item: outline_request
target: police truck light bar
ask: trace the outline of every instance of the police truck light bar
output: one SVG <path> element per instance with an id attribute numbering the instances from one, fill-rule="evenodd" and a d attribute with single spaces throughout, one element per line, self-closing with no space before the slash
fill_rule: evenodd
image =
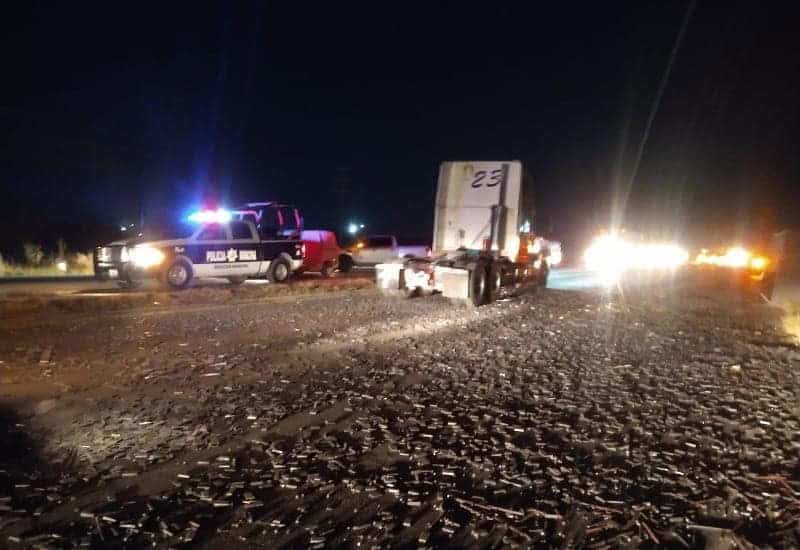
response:
<path id="1" fill-rule="evenodd" d="M 194 212 L 187 217 L 190 222 L 206 224 L 219 223 L 226 223 L 231 220 L 231 213 L 227 210 L 221 208 L 214 210 L 203 210 Z"/>

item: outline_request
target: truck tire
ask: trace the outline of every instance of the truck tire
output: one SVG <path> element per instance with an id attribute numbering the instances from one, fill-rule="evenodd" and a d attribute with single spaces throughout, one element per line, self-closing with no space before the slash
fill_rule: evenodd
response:
<path id="1" fill-rule="evenodd" d="M 345 254 L 339 255 L 339 271 L 345 273 L 352 271 L 353 267 L 353 261 L 351 256 Z"/>
<path id="2" fill-rule="evenodd" d="M 487 289 L 488 281 L 488 271 L 485 263 L 479 261 L 470 272 L 469 279 L 469 290 L 470 294 L 468 300 L 470 304 L 476 307 L 486 304 L 488 295 Z"/>
<path id="3" fill-rule="evenodd" d="M 177 258 L 168 265 L 163 274 L 163 279 L 166 285 L 173 289 L 178 290 L 186 288 L 193 277 L 193 270 L 191 264 L 186 260 L 182 258 Z"/>
<path id="4" fill-rule="evenodd" d="M 273 283 L 283 283 L 287 282 L 291 273 L 291 267 L 288 261 L 283 256 L 279 256 L 271 261 L 267 277 L 268 280 Z"/>
<path id="5" fill-rule="evenodd" d="M 228 280 L 231 285 L 240 285 L 244 283 L 246 279 L 246 277 L 240 276 L 236 276 L 234 277 L 228 277 Z"/>
<path id="6" fill-rule="evenodd" d="M 497 300 L 499 298 L 502 287 L 502 270 L 500 265 L 496 262 L 492 262 L 488 267 L 487 294 L 487 303 Z"/>

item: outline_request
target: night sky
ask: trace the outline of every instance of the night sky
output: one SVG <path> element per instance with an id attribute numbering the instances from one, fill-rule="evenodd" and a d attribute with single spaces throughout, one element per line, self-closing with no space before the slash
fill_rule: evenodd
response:
<path id="1" fill-rule="evenodd" d="M 628 225 L 684 237 L 775 230 L 800 220 L 800 10 L 797 2 L 669 2 L 512 2 L 471 4 L 466 2 L 283 2 L 102 3 L 32 2 L 2 19 L 0 118 L 4 138 L 0 146 L 0 210 L 7 248 L 9 227 L 19 227 L 16 241 L 62 230 L 67 220 L 91 224 L 163 219 L 209 197 L 230 205 L 243 200 L 282 200 L 301 206 L 308 226 L 341 229 L 351 219 L 362 221 L 374 232 L 391 232 L 422 241 L 430 238 L 437 171 L 441 160 L 521 159 L 537 190 L 537 227 L 568 239 L 610 221 L 613 210 Z M 685 25 L 667 79 L 663 80 L 684 21 Z M 639 156 L 652 110 L 652 123 Z"/>

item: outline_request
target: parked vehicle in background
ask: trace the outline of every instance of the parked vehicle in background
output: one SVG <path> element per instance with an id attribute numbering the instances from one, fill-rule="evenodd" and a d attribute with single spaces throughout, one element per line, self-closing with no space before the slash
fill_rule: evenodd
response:
<path id="1" fill-rule="evenodd" d="M 391 235 L 371 235 L 359 239 L 350 247 L 340 255 L 339 262 L 342 271 L 348 271 L 355 266 L 373 266 L 380 263 L 390 262 L 398 259 L 418 257 L 429 257 L 432 249 L 427 246 L 403 246 L 399 245 L 395 236 Z"/>
<path id="2" fill-rule="evenodd" d="M 94 255 L 94 266 L 97 279 L 116 279 L 122 287 L 134 287 L 144 278 L 156 278 L 175 290 L 185 288 L 193 279 L 206 277 L 226 278 L 233 284 L 240 284 L 250 277 L 266 277 L 273 282 L 286 282 L 291 274 L 302 266 L 304 247 L 302 241 L 291 238 L 279 238 L 267 239 L 261 237 L 252 221 L 232 220 L 201 224 L 192 228 L 188 236 L 178 235 L 173 238 L 161 240 L 134 239 L 125 241 L 119 241 L 97 248 Z"/>
<path id="3" fill-rule="evenodd" d="M 305 246 L 305 256 L 303 264 L 298 272 L 319 272 L 325 277 L 331 277 L 339 265 L 339 258 L 342 253 L 342 249 L 339 246 L 334 232 L 326 230 L 302 230 L 300 237 Z"/>
<path id="4" fill-rule="evenodd" d="M 478 306 L 527 287 L 545 286 L 548 277 L 550 246 L 531 232 L 532 201 L 529 189 L 523 189 L 521 162 L 517 161 L 495 162 L 446 162 L 441 165 L 436 198 L 432 257 L 401 259 L 376 265 L 377 286 L 387 293 L 413 294 L 438 292 L 447 297 L 460 299 Z"/>
<path id="5" fill-rule="evenodd" d="M 717 249 L 702 249 L 694 260 L 693 265 L 699 272 L 712 276 L 722 275 L 724 279 L 729 279 L 744 290 L 757 292 L 767 300 L 772 299 L 775 287 L 776 277 L 782 254 L 782 250 L 775 248 L 768 251 L 768 247 L 763 246 L 754 248 L 745 248 L 741 246 L 721 247 Z"/>

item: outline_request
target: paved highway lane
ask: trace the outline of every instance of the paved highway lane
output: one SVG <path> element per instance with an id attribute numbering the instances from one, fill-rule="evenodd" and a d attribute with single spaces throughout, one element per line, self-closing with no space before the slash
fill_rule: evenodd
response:
<path id="1" fill-rule="evenodd" d="M 597 288 L 602 286 L 601 282 L 596 273 L 583 269 L 569 268 L 553 269 L 549 275 L 548 284 L 548 288 L 563 290 L 576 290 Z"/>
<path id="2" fill-rule="evenodd" d="M 68 296 L 99 297 L 111 294 L 124 294 L 128 295 L 145 292 L 149 293 L 162 291 L 163 287 L 157 281 L 147 280 L 141 288 L 134 291 L 120 290 L 114 281 L 98 281 L 90 277 L 74 277 L 60 279 L 52 278 L 30 279 L 0 279 L 0 299 L 30 296 Z M 604 286 L 602 280 L 595 272 L 577 268 L 558 268 L 551 271 L 548 283 L 549 289 L 575 291 L 596 289 Z M 784 307 L 791 302 L 800 303 L 800 277 L 779 277 L 772 302 L 775 306 Z M 359 270 L 346 274 L 338 274 L 329 282 L 335 285 L 337 279 L 370 279 L 374 277 L 373 270 Z M 230 284 L 224 279 L 204 279 L 193 283 L 193 288 L 227 288 Z M 294 280 L 307 282 L 322 279 L 316 274 L 304 274 Z M 646 276 L 640 282 L 630 277 L 625 286 L 638 283 L 643 284 L 653 283 Z M 264 280 L 247 280 L 246 286 L 262 285 L 269 284 Z"/>
<path id="3" fill-rule="evenodd" d="M 104 293 L 117 293 L 122 292 L 113 281 L 98 281 L 91 277 L 66 277 L 60 278 L 0 279 L 0 298 L 17 295 L 66 295 Z M 564 268 L 551 271 L 548 288 L 565 290 L 597 288 L 601 284 L 595 274 L 589 271 L 578 269 Z M 337 274 L 337 278 L 370 278 L 374 276 L 372 270 L 360 270 L 347 274 Z M 197 287 L 202 286 L 212 287 L 217 286 L 227 286 L 228 282 L 224 279 L 208 279 L 200 281 L 196 281 L 193 286 Z M 163 288 L 156 281 L 150 280 L 145 282 L 140 291 L 157 291 Z M 300 276 L 300 280 L 310 280 L 319 277 L 316 273 Z M 246 284 L 267 284 L 262 280 L 249 280 Z"/>
<path id="4" fill-rule="evenodd" d="M 10 298 L 15 296 L 32 295 L 36 296 L 103 295 L 115 293 L 157 292 L 166 289 L 155 280 L 146 280 L 140 288 L 133 291 L 121 290 L 114 281 L 99 281 L 91 277 L 64 278 L 6 279 L 0 279 L 0 298 Z M 230 287 L 229 282 L 225 279 L 205 279 L 192 282 L 192 288 L 209 287 Z M 336 275 L 336 279 L 370 278 L 373 274 L 363 271 L 359 271 L 351 273 Z M 302 281 L 308 281 L 322 278 L 317 274 L 304 274 L 294 279 Z M 269 284 L 266 280 L 258 279 L 247 280 L 246 285 L 260 285 Z"/>

